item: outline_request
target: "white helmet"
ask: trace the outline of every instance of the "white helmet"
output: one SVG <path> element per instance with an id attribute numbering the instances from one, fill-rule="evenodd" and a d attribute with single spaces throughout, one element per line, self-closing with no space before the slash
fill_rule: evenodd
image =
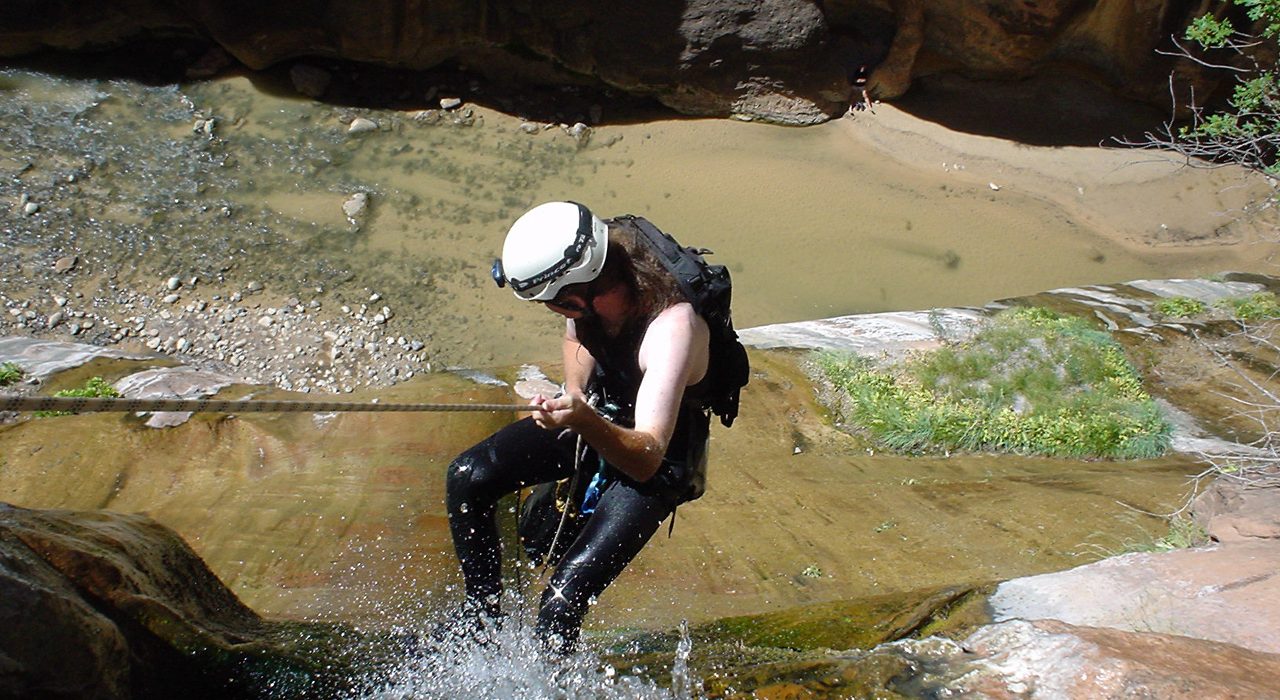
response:
<path id="1" fill-rule="evenodd" d="M 509 284 L 518 298 L 531 301 L 551 301 L 564 286 L 593 281 L 604 267 L 608 246 L 607 226 L 586 207 L 578 203 L 565 201 L 544 203 L 531 209 L 514 222 L 507 234 L 500 259 L 494 262 L 492 274 L 499 287 Z"/>

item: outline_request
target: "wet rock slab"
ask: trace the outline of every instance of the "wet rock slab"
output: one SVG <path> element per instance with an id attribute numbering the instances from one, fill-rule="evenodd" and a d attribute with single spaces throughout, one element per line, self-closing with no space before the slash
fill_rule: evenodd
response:
<path id="1" fill-rule="evenodd" d="M 98 358 L 142 360 L 154 357 L 154 355 L 92 345 L 26 337 L 0 337 L 0 363 L 12 362 L 18 365 L 29 375 L 43 380 L 59 372 L 78 367 Z"/>
<path id="2" fill-rule="evenodd" d="M 960 642 L 934 638 L 886 644 L 867 653 L 840 655 L 824 660 L 771 664 L 719 676 L 707 684 L 708 698 L 818 698 L 841 697 L 910 698 L 931 697 L 1003 699 L 1152 698 L 1174 700 L 1276 697 L 1280 690 L 1280 657 L 1225 644 L 1176 636 L 1076 626 L 1052 620 L 1015 620 L 985 627 Z"/>
<path id="3" fill-rule="evenodd" d="M 889 354 L 898 355 L 908 351 L 936 348 L 946 340 L 962 340 L 971 336 L 982 324 L 986 314 L 976 309 L 937 309 L 930 311 L 914 311 L 865 314 L 791 323 L 775 324 L 744 329 L 739 334 L 744 344 L 762 349 L 794 348 L 847 351 L 867 355 Z"/>
<path id="4" fill-rule="evenodd" d="M 145 399 L 192 399 L 212 396 L 221 389 L 235 383 L 235 379 L 229 376 L 188 367 L 149 368 L 116 381 L 114 387 L 123 397 Z M 146 425 L 154 428 L 175 427 L 190 419 L 192 412 L 155 412 L 147 418 Z"/>
<path id="5" fill-rule="evenodd" d="M 1123 555 L 1066 571 L 1016 579 L 1001 584 L 990 600 L 996 620 L 1051 618 L 1072 624 L 1132 631 L 1164 633 L 1210 640 L 1273 654 L 1280 652 L 1280 542 L 1272 539 L 1201 549 Z"/>

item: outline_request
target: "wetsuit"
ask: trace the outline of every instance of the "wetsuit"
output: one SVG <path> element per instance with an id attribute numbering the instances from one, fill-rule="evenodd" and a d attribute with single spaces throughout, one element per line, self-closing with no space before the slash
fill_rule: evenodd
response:
<path id="1" fill-rule="evenodd" d="M 592 512 L 561 558 L 542 596 L 536 631 L 551 647 L 564 650 L 575 645 L 588 606 L 624 569 L 678 504 L 700 496 L 704 487 L 709 416 L 699 399 L 699 385 L 686 389 L 673 435 L 658 472 L 646 482 L 637 482 L 601 460 L 591 448 L 580 461 L 583 480 L 595 481 L 599 487 L 598 501 L 586 505 Z M 452 535 L 464 576 L 468 604 L 486 614 L 497 616 L 501 589 L 501 552 L 495 516 L 498 499 L 519 488 L 573 476 L 576 438 L 570 431 L 546 431 L 527 418 L 509 425 L 459 456 L 450 466 L 447 479 L 447 504 Z M 604 337 L 580 321 L 580 338 L 597 362 L 587 393 L 600 398 L 599 408 L 610 420 L 630 427 L 641 376 L 638 361 L 638 347 L 644 328 L 607 342 L 591 340 Z"/>

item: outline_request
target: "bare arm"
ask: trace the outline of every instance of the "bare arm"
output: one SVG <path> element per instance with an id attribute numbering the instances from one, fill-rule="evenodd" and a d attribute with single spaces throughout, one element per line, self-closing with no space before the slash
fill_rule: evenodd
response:
<path id="1" fill-rule="evenodd" d="M 701 379 L 707 368 L 709 332 L 705 323 L 688 304 L 680 304 L 663 312 L 648 328 L 640 348 L 640 365 L 643 375 L 636 400 L 635 427 L 630 429 L 612 423 L 599 416 L 586 402 L 580 391 L 539 403 L 545 411 L 534 416 L 540 425 L 547 428 L 568 427 L 578 433 L 611 464 L 638 481 L 646 481 L 656 473 L 666 452 L 678 417 L 680 404 L 685 388 Z"/>
<path id="2" fill-rule="evenodd" d="M 564 368 L 564 386 L 566 393 L 583 395 L 596 365 L 594 358 L 586 348 L 578 341 L 573 320 L 568 320 L 562 346 L 562 356 Z"/>

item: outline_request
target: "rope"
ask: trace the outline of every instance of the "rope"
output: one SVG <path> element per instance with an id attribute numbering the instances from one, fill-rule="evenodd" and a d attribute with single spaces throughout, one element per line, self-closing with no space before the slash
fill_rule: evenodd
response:
<path id="1" fill-rule="evenodd" d="M 555 555 L 555 551 L 568 518 L 570 509 L 579 506 L 572 501 L 575 497 L 577 485 L 581 475 L 580 470 L 581 459 L 584 451 L 582 447 L 583 441 L 582 435 L 578 434 L 576 438 L 574 466 L 574 472 L 570 483 L 565 505 L 544 562 L 542 575 L 546 574 L 553 564 L 552 559 Z"/>
<path id="2" fill-rule="evenodd" d="M 202 399 L 152 399 L 84 397 L 25 397 L 0 394 L 0 411 L 125 412 L 205 412 L 250 413 L 300 412 L 305 413 L 346 412 L 462 412 L 537 411 L 536 407 L 529 405 L 476 403 L 471 404 L 423 403 L 365 403 L 330 401 L 230 400 Z"/>

